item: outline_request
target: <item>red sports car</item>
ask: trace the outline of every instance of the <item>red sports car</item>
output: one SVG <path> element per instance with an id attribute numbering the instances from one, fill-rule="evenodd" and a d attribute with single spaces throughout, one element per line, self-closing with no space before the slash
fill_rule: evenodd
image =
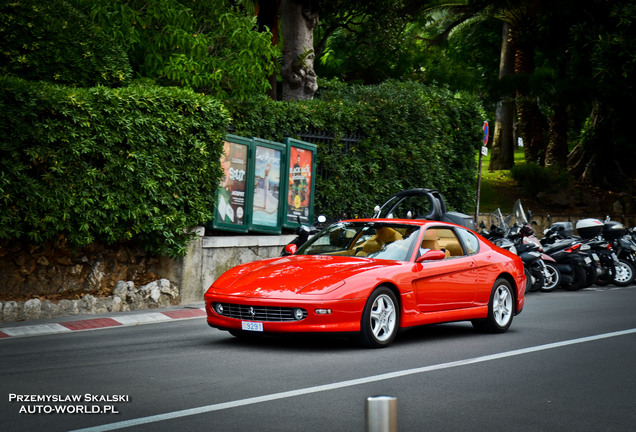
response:
<path id="1" fill-rule="evenodd" d="M 420 220 L 372 219 L 342 221 L 330 226 L 301 246 L 294 255 L 242 264 L 227 271 L 212 284 L 205 295 L 208 325 L 238 336 L 266 333 L 323 332 L 352 332 L 363 346 L 384 347 L 394 342 L 400 328 L 436 323 L 470 320 L 475 328 L 496 333 L 505 332 L 510 326 L 514 315 L 520 313 L 524 305 L 525 279 L 523 265 L 519 257 L 494 245 L 469 229 L 450 223 Z"/>

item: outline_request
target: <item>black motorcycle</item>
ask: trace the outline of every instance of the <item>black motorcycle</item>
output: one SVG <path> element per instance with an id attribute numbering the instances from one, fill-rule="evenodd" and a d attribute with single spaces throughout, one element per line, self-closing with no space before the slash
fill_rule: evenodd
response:
<path id="1" fill-rule="evenodd" d="M 316 225 L 305 225 L 301 223 L 300 217 L 298 217 L 298 226 L 295 230 L 296 237 L 282 249 L 281 256 L 286 256 L 294 254 L 300 246 L 304 244 L 314 235 L 322 230 L 326 221 L 326 217 L 322 215 L 318 217 Z"/>
<path id="2" fill-rule="evenodd" d="M 626 286 L 631 284 L 634 280 L 636 276 L 636 242 L 628 232 L 624 225 L 618 222 L 612 221 L 606 221 L 603 226 L 602 233 L 603 238 L 610 243 L 612 248 L 616 254 L 617 260 L 615 264 L 615 272 L 612 284 L 619 286 Z"/>
<path id="3" fill-rule="evenodd" d="M 523 263 L 527 281 L 526 286 L 526 292 L 533 291 L 544 290 L 546 283 L 546 278 L 548 282 L 555 280 L 560 281 L 559 275 L 551 274 L 542 257 L 541 246 L 538 242 L 525 241 L 526 234 L 529 236 L 535 234 L 527 232 L 528 226 L 521 227 L 517 225 L 510 227 L 510 216 L 503 218 L 500 209 L 498 209 L 490 215 L 490 221 L 491 225 L 490 230 L 486 230 L 485 224 L 481 224 L 481 234 L 495 245 L 511 251 L 520 257 Z"/>
<path id="4" fill-rule="evenodd" d="M 550 292 L 561 286 L 561 275 L 554 259 L 543 252 L 543 246 L 538 238 L 535 234 L 532 224 L 536 224 L 532 219 L 532 212 L 525 212 L 519 199 L 514 203 L 513 212 L 515 223 L 508 236 L 515 241 L 518 251 L 523 260 L 525 255 L 524 264 L 527 260 L 531 272 L 532 282 L 532 286 L 531 290 L 539 290 L 543 292 Z M 541 260 L 535 260 L 537 252 Z"/>
<path id="5" fill-rule="evenodd" d="M 592 284 L 596 276 L 596 268 L 594 267 L 592 258 L 582 250 L 583 244 L 573 237 L 573 231 L 571 222 L 557 222 L 544 231 L 544 237 L 541 241 L 545 253 L 554 259 L 557 267 L 561 275 L 561 285 L 567 290 L 579 290 Z"/>

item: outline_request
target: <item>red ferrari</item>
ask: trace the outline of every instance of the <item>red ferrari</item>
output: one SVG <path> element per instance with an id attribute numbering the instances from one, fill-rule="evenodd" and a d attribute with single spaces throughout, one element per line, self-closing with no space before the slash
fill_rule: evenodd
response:
<path id="1" fill-rule="evenodd" d="M 496 333 L 505 332 L 524 305 L 525 279 L 523 265 L 519 257 L 494 245 L 469 229 L 445 222 L 417 220 L 372 219 L 342 221 L 330 226 L 304 244 L 294 255 L 242 264 L 227 271 L 214 282 L 204 296 L 209 325 L 237 336 L 244 336 L 268 333 L 323 332 L 352 332 L 363 346 L 386 347 L 395 340 L 399 329 L 426 324 L 470 320 L 475 328 Z"/>

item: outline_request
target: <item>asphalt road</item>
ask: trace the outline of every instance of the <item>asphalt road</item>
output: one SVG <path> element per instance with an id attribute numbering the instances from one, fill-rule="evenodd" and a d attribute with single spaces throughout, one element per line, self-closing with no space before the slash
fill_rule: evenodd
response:
<path id="1" fill-rule="evenodd" d="M 0 417 L 3 431 L 133 430 L 147 431 L 366 431 L 365 408 L 367 397 L 383 395 L 397 397 L 399 431 L 632 431 L 636 429 L 636 286 L 624 288 L 609 287 L 576 292 L 530 293 L 523 313 L 516 317 L 509 332 L 501 335 L 479 334 L 467 323 L 429 326 L 403 332 L 391 348 L 378 350 L 358 349 L 345 339 L 317 337 L 275 337 L 249 343 L 208 327 L 203 319 L 0 340 L 0 396 Z M 50 410 L 77 411 L 71 414 L 54 413 Z M 59 399 L 38 402 L 37 398 Z"/>

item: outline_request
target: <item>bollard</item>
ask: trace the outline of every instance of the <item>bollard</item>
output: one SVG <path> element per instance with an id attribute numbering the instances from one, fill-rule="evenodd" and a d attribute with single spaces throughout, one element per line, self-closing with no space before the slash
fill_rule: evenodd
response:
<path id="1" fill-rule="evenodd" d="M 367 398 L 366 412 L 367 424 L 367 432 L 398 432 L 397 409 L 397 400 L 395 397 L 387 396 L 376 396 Z"/>

